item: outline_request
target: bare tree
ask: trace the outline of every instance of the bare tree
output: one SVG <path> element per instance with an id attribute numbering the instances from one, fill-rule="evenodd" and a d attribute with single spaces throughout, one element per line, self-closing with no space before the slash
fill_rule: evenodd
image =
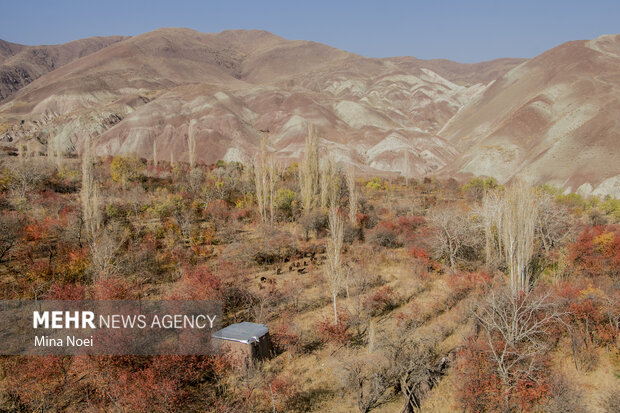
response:
<path id="1" fill-rule="evenodd" d="M 157 143 L 156 139 L 153 139 L 153 143 L 152 148 L 153 152 L 152 157 L 153 155 L 153 166 L 157 167 L 158 159 L 157 154 L 158 156 L 157 149 Z"/>
<path id="2" fill-rule="evenodd" d="M 327 257 L 326 268 L 326 274 L 328 279 L 330 291 L 333 299 L 334 323 L 338 325 L 337 296 L 342 288 L 343 277 L 342 249 L 344 233 L 344 224 L 342 218 L 338 212 L 338 208 L 336 204 L 332 203 L 329 213 L 329 221 L 330 239 L 329 237 L 326 253 Z"/>
<path id="3" fill-rule="evenodd" d="M 346 387 L 351 388 L 354 392 L 360 413 L 366 413 L 377 407 L 387 402 L 393 394 L 394 381 L 390 374 L 390 369 L 389 362 L 382 354 L 375 354 L 360 357 L 356 357 L 346 361 L 342 366 L 343 375 L 342 379 Z"/>
<path id="4" fill-rule="evenodd" d="M 63 152 L 61 143 L 59 137 L 49 138 L 47 145 L 47 156 L 49 161 L 51 162 L 53 161 L 56 165 L 58 167 L 62 166 L 62 160 Z"/>
<path id="5" fill-rule="evenodd" d="M 538 212 L 536 227 L 536 236 L 540 241 L 546 253 L 550 252 L 551 248 L 555 247 L 561 244 L 569 238 L 572 232 L 572 222 L 568 210 L 563 206 L 556 203 L 551 195 L 547 194 L 538 194 Z"/>
<path id="6" fill-rule="evenodd" d="M 11 180 L 8 187 L 15 197 L 24 198 L 42 182 L 45 178 L 51 174 L 52 170 L 50 167 L 49 163 L 41 159 L 33 159 L 28 162 L 17 162 L 10 165 Z"/>
<path id="7" fill-rule="evenodd" d="M 409 180 L 411 177 L 410 155 L 409 150 L 405 149 L 404 162 L 404 167 L 405 185 L 408 186 L 409 184 Z"/>
<path id="8" fill-rule="evenodd" d="M 347 185 L 349 196 L 349 220 L 351 224 L 355 224 L 358 206 L 358 196 L 356 190 L 356 181 L 355 170 L 352 164 L 347 171 L 346 177 Z"/>
<path id="9" fill-rule="evenodd" d="M 119 257 L 119 253 L 124 244 L 127 239 L 128 233 L 118 226 L 111 226 L 100 230 L 90 242 L 90 249 L 93 269 L 95 278 L 103 278 L 111 276 L 118 273 L 120 264 Z"/>
<path id="10" fill-rule="evenodd" d="M 91 241 L 96 238 L 97 233 L 101 227 L 103 219 L 101 208 L 102 202 L 98 183 L 95 176 L 95 172 L 93 163 L 94 159 L 91 148 L 90 139 L 86 139 L 82 155 L 82 185 L 80 193 L 82 208 L 82 212 L 83 222 L 86 229 L 87 235 Z"/>
<path id="11" fill-rule="evenodd" d="M 270 220 L 270 224 L 273 228 L 274 222 L 275 195 L 275 187 L 279 174 L 278 169 L 272 157 L 270 155 L 269 162 L 269 202 Z"/>
<path id="12" fill-rule="evenodd" d="M 403 397 L 403 406 L 400 413 L 411 413 L 420 409 L 423 398 L 439 381 L 447 365 L 445 357 L 440 359 L 435 350 L 435 341 L 427 339 L 412 339 L 410 334 L 399 334 L 386 343 L 386 352 L 391 365 L 391 370 L 390 374 L 398 385 Z"/>
<path id="13" fill-rule="evenodd" d="M 410 413 L 420 410 L 423 399 L 439 381 L 447 368 L 447 360 L 438 356 L 434 350 L 435 344 L 432 340 L 413 339 L 409 330 L 392 337 L 383 337 L 383 343 L 377 351 L 367 355 L 354 357 L 345 361 L 342 367 L 344 384 L 354 392 L 360 412 L 367 412 L 383 404 L 394 396 L 396 390 L 400 390 L 403 397 L 403 405 L 400 413 Z"/>
<path id="14" fill-rule="evenodd" d="M 507 189 L 504 196 L 502 206 L 501 230 L 500 234 L 507 267 L 510 272 L 511 286 L 517 290 L 525 290 L 529 288 L 531 272 L 530 262 L 534 254 L 535 233 L 539 210 L 536 192 L 523 181 L 518 181 Z"/>
<path id="15" fill-rule="evenodd" d="M 190 168 L 194 168 L 196 165 L 196 136 L 197 120 L 193 118 L 190 122 L 188 130 L 188 142 L 189 162 Z"/>
<path id="16" fill-rule="evenodd" d="M 2 262 L 9 251 L 16 244 L 22 233 L 22 229 L 23 223 L 18 218 L 11 215 L 1 214 L 0 217 L 0 262 Z"/>
<path id="17" fill-rule="evenodd" d="M 184 242 L 189 243 L 194 229 L 195 223 L 195 218 L 193 213 L 190 209 L 184 208 L 175 212 L 175 218 L 179 227 L 180 232 Z"/>
<path id="18" fill-rule="evenodd" d="M 487 269 L 491 270 L 495 268 L 503 256 L 502 251 L 502 243 L 498 232 L 502 225 L 502 215 L 501 211 L 502 199 L 500 195 L 497 191 L 488 191 L 484 197 L 479 212 L 481 218 L 481 222 L 485 236 L 485 248 Z"/>
<path id="19" fill-rule="evenodd" d="M 452 269 L 456 269 L 457 259 L 462 256 L 465 250 L 473 245 L 477 242 L 475 229 L 467 213 L 457 207 L 453 206 L 451 207 L 434 209 L 429 215 L 428 219 L 436 229 L 433 241 L 435 255 L 447 258 Z"/>
<path id="20" fill-rule="evenodd" d="M 335 189 L 334 164 L 330 156 L 326 161 L 321 164 L 320 169 L 320 204 L 321 208 L 326 208 L 329 203 L 333 202 L 333 198 L 335 197 Z"/>
<path id="21" fill-rule="evenodd" d="M 319 153 L 318 142 L 313 129 L 312 125 L 308 125 L 308 134 L 306 138 L 304 158 L 299 170 L 300 192 L 304 211 L 308 212 L 317 205 L 317 194 L 319 186 Z"/>
<path id="22" fill-rule="evenodd" d="M 268 180 L 268 175 L 266 153 L 266 140 L 263 136 L 261 143 L 261 149 L 259 154 L 254 161 L 255 183 L 255 190 L 259 214 L 263 223 L 267 223 L 267 206 L 269 195 L 267 184 Z"/>
<path id="23" fill-rule="evenodd" d="M 546 342 L 550 327 L 555 323 L 561 321 L 561 314 L 549 299 L 549 294 L 539 294 L 526 290 L 516 290 L 512 288 L 501 288 L 497 291 L 492 290 L 484 301 L 480 303 L 474 313 L 474 317 L 483 330 L 490 350 L 490 356 L 493 360 L 506 391 L 506 403 L 508 403 L 508 396 L 514 388 L 519 379 L 537 380 L 537 370 L 543 368 L 539 362 L 543 354 L 548 350 Z"/>

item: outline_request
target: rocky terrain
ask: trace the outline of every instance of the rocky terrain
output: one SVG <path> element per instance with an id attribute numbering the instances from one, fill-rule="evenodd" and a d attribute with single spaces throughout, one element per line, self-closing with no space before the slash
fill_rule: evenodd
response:
<path id="1" fill-rule="evenodd" d="M 187 29 L 161 29 L 131 38 L 88 39 L 50 48 L 73 51 L 31 76 L 35 81 L 16 83 L 1 77 L 0 89 L 9 91 L 0 106 L 0 141 L 14 148 L 27 142 L 30 149 L 45 153 L 49 144 L 64 152 L 79 152 L 84 139 L 92 139 L 99 155 L 130 154 L 151 159 L 154 145 L 161 159 L 188 160 L 188 124 L 195 119 L 198 160 L 211 163 L 220 159 L 248 161 L 255 155 L 262 136 L 268 136 L 268 150 L 285 160 L 300 159 L 308 123 L 316 128 L 323 152 L 329 152 L 334 160 L 353 164 L 366 173 L 396 172 L 418 177 L 428 175 L 493 175 L 504 183 L 520 172 L 537 182 L 547 182 L 586 193 L 620 195 L 620 168 L 618 160 L 618 87 L 620 80 L 618 35 L 566 43 L 533 59 L 502 59 L 474 64 L 462 64 L 445 60 L 424 61 L 411 57 L 371 59 L 312 42 L 287 40 L 264 31 L 227 31 L 217 34 L 205 34 Z M 3 69 L 17 59 L 26 63 L 36 48 L 2 42 L 0 56 Z"/>

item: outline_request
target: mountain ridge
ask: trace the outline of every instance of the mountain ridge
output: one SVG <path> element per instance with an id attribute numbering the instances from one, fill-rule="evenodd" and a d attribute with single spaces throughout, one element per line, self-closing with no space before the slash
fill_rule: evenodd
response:
<path id="1" fill-rule="evenodd" d="M 259 146 L 263 130 L 269 130 L 268 148 L 284 161 L 301 158 L 307 124 L 312 123 L 321 137 L 321 145 L 335 160 L 353 164 L 367 173 L 395 172 L 413 176 L 440 175 L 448 176 L 495 175 L 503 182 L 510 180 L 519 169 L 536 182 L 547 181 L 574 190 L 588 183 L 594 189 L 620 174 L 614 167 L 602 167 L 582 179 L 570 168 L 549 161 L 555 156 L 575 156 L 589 144 L 562 130 L 562 110 L 575 110 L 578 116 L 601 117 L 599 103 L 587 106 L 599 98 L 611 103 L 611 114 L 616 113 L 616 95 L 620 79 L 613 67 L 618 55 L 618 36 L 565 43 L 532 59 L 505 58 L 470 64 L 435 59 L 426 61 L 412 57 L 368 58 L 314 42 L 286 39 L 265 31 L 230 30 L 217 33 L 201 33 L 190 29 L 165 28 L 113 42 L 41 75 L 0 104 L 0 140 L 5 146 L 28 140 L 42 152 L 50 142 L 64 151 L 79 151 L 85 138 L 91 139 L 100 155 L 135 154 L 150 159 L 154 144 L 163 158 L 171 152 L 176 160 L 188 160 L 187 131 L 190 120 L 197 119 L 198 160 L 214 163 L 217 159 L 250 161 Z M 609 127 L 596 133 L 603 147 L 611 146 L 614 160 L 617 126 L 604 116 Z M 563 145 L 582 149 L 558 152 L 546 134 L 560 131 Z M 0 53 L 21 53 L 18 46 L 0 44 Z M 583 137 L 595 132 L 592 128 L 582 131 Z M 589 87 L 599 91 L 593 95 L 586 93 Z"/>

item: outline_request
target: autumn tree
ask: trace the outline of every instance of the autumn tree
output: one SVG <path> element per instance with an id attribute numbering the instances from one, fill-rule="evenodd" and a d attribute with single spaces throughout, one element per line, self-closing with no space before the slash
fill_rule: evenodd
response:
<path id="1" fill-rule="evenodd" d="M 269 180 L 269 173 L 268 162 L 266 152 L 266 139 L 264 136 L 261 141 L 261 149 L 254 161 L 254 176 L 256 200 L 260 217 L 262 222 L 266 223 L 268 219 L 268 206 L 270 195 Z"/>
<path id="2" fill-rule="evenodd" d="M 91 241 L 95 238 L 102 224 L 103 219 L 101 210 L 102 204 L 101 196 L 99 188 L 99 184 L 95 176 L 94 159 L 91 148 L 90 140 L 86 139 L 82 155 L 82 184 L 80 194 L 83 224 L 86 230 L 87 235 Z"/>
<path id="3" fill-rule="evenodd" d="M 299 172 L 300 194 L 304 211 L 308 212 L 317 205 L 317 198 L 320 185 L 319 162 L 319 150 L 318 141 L 315 135 L 313 125 L 308 125 L 308 134 L 306 138 L 304 156 Z"/>
<path id="4" fill-rule="evenodd" d="M 474 250 L 478 242 L 477 233 L 467 212 L 456 206 L 435 209 L 428 215 L 428 220 L 436 230 L 433 239 L 433 248 L 436 256 L 447 259 L 452 269 L 456 269 L 457 260 L 465 256 L 468 251 Z"/>
<path id="5" fill-rule="evenodd" d="M 491 194 L 488 199 L 483 202 L 485 225 L 485 231 L 487 238 L 487 253 L 494 243 L 496 236 L 499 241 L 501 253 L 508 269 L 512 288 L 516 290 L 525 290 L 530 288 L 530 283 L 533 270 L 531 264 L 535 253 L 537 225 L 539 221 L 540 211 L 540 203 L 538 193 L 523 181 L 519 180 L 511 185 L 501 196 Z"/>
<path id="6" fill-rule="evenodd" d="M 10 164 L 10 175 L 9 188 L 16 198 L 26 198 L 27 194 L 39 186 L 45 178 L 51 175 L 52 169 L 47 161 L 35 157 L 27 162 L 18 162 Z"/>
<path id="7" fill-rule="evenodd" d="M 111 178 L 122 186 L 122 188 L 126 189 L 131 181 L 139 180 L 143 175 L 143 168 L 144 166 L 141 160 L 135 156 L 129 156 L 127 157 L 118 155 L 114 157 L 110 166 Z"/>
<path id="8" fill-rule="evenodd" d="M 23 225 L 22 220 L 15 216 L 4 213 L 0 215 L 0 262 L 3 262 L 8 253 L 17 243 L 23 231 Z"/>
<path id="9" fill-rule="evenodd" d="M 355 224 L 358 208 L 358 196 L 356 190 L 356 181 L 355 170 L 353 166 L 350 166 L 348 170 L 347 169 L 346 179 L 349 198 L 349 220 L 351 224 Z"/>
<path id="10" fill-rule="evenodd" d="M 545 356 L 549 348 L 548 338 L 552 326 L 561 320 L 562 314 L 550 299 L 548 293 L 537 292 L 526 290 L 516 290 L 512 286 L 490 291 L 484 300 L 480 302 L 473 314 L 482 331 L 485 345 L 489 349 L 486 353 L 500 380 L 503 409 L 507 411 L 517 408 L 523 409 L 527 401 L 516 397 L 528 388 L 531 396 L 535 399 L 543 396 L 547 392 Z"/>
<path id="11" fill-rule="evenodd" d="M 572 229 L 571 218 L 566 207 L 555 202 L 554 198 L 550 194 L 537 192 L 538 208 L 536 227 L 536 236 L 540 242 L 545 252 L 549 254 L 550 250 L 563 244 L 572 234 Z"/>
<path id="12" fill-rule="evenodd" d="M 336 187 L 335 178 L 335 172 L 333 162 L 331 158 L 328 158 L 325 162 L 321 163 L 319 172 L 320 176 L 319 178 L 320 182 L 320 208 L 326 208 L 330 202 L 334 202 L 335 192 Z"/>
<path id="13" fill-rule="evenodd" d="M 333 203 L 330 208 L 328 219 L 330 235 L 326 251 L 327 258 L 326 267 L 326 272 L 333 301 L 334 319 L 334 323 L 338 325 L 337 295 L 342 288 L 343 278 L 343 267 L 342 250 L 344 231 L 344 223 L 340 214 L 339 214 L 337 205 Z"/>
<path id="14" fill-rule="evenodd" d="M 188 149 L 189 163 L 190 169 L 195 168 L 196 164 L 196 137 L 197 121 L 196 119 L 192 119 L 189 124 L 188 133 Z"/>
<path id="15" fill-rule="evenodd" d="M 370 355 L 358 356 L 345 361 L 342 366 L 343 377 L 341 379 L 346 387 L 352 390 L 356 398 L 358 409 L 360 413 L 366 413 L 380 406 L 388 401 L 393 395 L 394 380 L 391 374 L 389 362 L 382 354 L 372 354 Z"/>

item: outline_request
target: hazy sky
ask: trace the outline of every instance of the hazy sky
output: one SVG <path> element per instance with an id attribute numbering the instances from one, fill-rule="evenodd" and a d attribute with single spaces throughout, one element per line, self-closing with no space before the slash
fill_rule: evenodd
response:
<path id="1" fill-rule="evenodd" d="M 390 0 L 358 1 L 319 0 L 301 1 L 236 0 L 224 1 L 182 1 L 83 0 L 67 1 L 62 0 L 28 1 L 0 0 L 0 39 L 25 44 L 54 44 L 91 36 L 119 34 L 134 35 L 162 27 L 187 27 L 203 32 L 217 32 L 228 29 L 264 29 L 289 39 L 312 40 L 371 57 L 407 55 L 425 59 L 442 58 L 465 62 L 473 62 L 502 57 L 532 57 L 567 40 L 590 39 L 602 34 L 620 33 L 620 1 L 525 0 L 395 1 Z"/>

